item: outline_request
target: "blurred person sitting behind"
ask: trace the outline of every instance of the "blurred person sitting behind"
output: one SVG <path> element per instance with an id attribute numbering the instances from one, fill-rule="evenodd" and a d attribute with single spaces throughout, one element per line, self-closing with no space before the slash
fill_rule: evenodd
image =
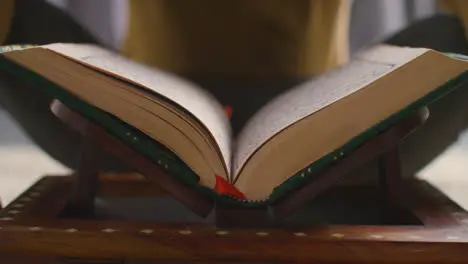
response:
<path id="1" fill-rule="evenodd" d="M 174 73 L 191 80 L 211 92 L 223 103 L 231 105 L 235 111 L 232 120 L 234 131 L 238 131 L 249 117 L 272 97 L 301 82 L 345 64 L 349 59 L 348 41 L 351 4 L 348 0 L 247 0 L 225 1 L 208 0 L 196 1 L 168 0 L 129 0 L 129 24 L 121 53 L 134 60 Z M 3 75 L 0 81 L 0 103 L 32 139 L 50 155 L 67 166 L 75 169 L 80 142 L 78 136 L 53 117 L 49 111 L 50 98 Z M 0 5 L 0 41 L 3 45 L 12 44 L 44 44 L 57 42 L 98 43 L 96 39 L 66 14 L 43 0 L 1 0 Z M 468 123 L 468 110 L 465 101 L 468 96 L 468 88 L 463 88 L 431 106 L 432 116 L 428 124 L 405 142 L 402 150 L 405 172 L 412 175 L 454 141 Z M 437 50 L 468 54 L 464 25 L 468 20 L 468 2 L 459 0 L 440 0 L 440 5 L 453 15 L 438 15 L 425 21 L 418 22 L 384 42 L 397 45 L 429 47 Z M 118 163 L 107 156 L 109 169 Z M 426 152 L 419 151 L 423 145 Z"/>

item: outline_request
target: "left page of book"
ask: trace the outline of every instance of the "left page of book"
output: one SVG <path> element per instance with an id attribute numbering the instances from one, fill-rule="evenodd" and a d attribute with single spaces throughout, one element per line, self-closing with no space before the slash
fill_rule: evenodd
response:
<path id="1" fill-rule="evenodd" d="M 210 132 L 215 140 L 226 166 L 228 173 L 231 167 L 231 130 L 229 121 L 221 104 L 210 94 L 201 88 L 191 83 L 169 73 L 133 61 L 123 56 L 105 49 L 93 45 L 75 44 L 62 44 L 58 43 L 44 46 L 43 47 L 65 56 L 78 62 L 137 85 L 144 88 L 173 102 L 190 113 L 202 123 Z"/>

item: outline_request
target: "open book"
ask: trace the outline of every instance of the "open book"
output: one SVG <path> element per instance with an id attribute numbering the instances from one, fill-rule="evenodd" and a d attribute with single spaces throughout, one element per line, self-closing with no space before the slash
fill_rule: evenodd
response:
<path id="1" fill-rule="evenodd" d="M 273 100 L 257 112 L 246 125 L 237 138 L 232 138 L 229 120 L 222 105 L 202 88 L 171 74 L 133 62 L 119 55 L 95 46 L 78 44 L 53 44 L 51 45 L 15 49 L 6 47 L 1 55 L 0 67 L 33 84 L 98 123 L 127 143 L 165 168 L 175 177 L 197 188 L 222 196 L 221 183 L 226 184 L 236 191 L 227 193 L 245 201 L 269 201 L 280 198 L 296 188 L 321 169 L 346 155 L 366 140 L 380 132 L 402 117 L 459 86 L 468 78 L 465 73 L 468 68 L 468 63 L 458 57 L 430 50 L 384 46 L 375 46 L 358 54 L 345 66 L 293 88 Z"/>

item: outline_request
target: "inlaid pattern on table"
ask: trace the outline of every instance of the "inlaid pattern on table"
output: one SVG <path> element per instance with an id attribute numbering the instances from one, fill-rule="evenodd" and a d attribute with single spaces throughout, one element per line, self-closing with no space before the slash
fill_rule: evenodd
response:
<path id="1" fill-rule="evenodd" d="M 59 198 L 66 201 L 66 196 L 60 197 L 60 190 L 66 190 L 72 181 L 67 177 L 46 177 L 33 186 L 1 212 L 0 229 L 0 256 L 4 254 L 13 254 L 37 256 L 63 256 L 77 258 L 107 259 L 119 256 L 125 259 L 173 260 L 186 261 L 277 261 L 281 262 L 300 261 L 380 261 L 385 257 L 389 261 L 395 261 L 421 263 L 437 259 L 446 258 L 447 262 L 467 259 L 464 253 L 468 248 L 468 231 L 462 226 L 419 226 L 337 226 L 270 229 L 220 229 L 204 224 L 172 223 L 159 223 L 139 221 L 87 220 L 56 218 L 54 214 L 37 217 L 29 213 L 45 209 L 50 205 L 44 199 L 52 200 Z M 466 214 L 457 205 L 449 206 L 450 202 L 442 202 L 444 210 L 451 210 L 448 215 L 465 219 Z M 427 189 L 421 182 L 411 182 L 416 190 Z M 442 200 L 445 196 L 436 195 L 438 201 Z M 21 213 L 10 214 L 13 210 Z M 40 195 L 30 195 L 36 192 Z M 331 252 L 341 252 L 336 255 Z M 53 213 L 55 209 L 47 212 Z"/>

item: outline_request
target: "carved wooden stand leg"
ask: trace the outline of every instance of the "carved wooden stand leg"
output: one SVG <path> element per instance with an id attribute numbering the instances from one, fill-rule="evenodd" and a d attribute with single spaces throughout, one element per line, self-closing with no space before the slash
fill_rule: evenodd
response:
<path id="1" fill-rule="evenodd" d="M 379 184 L 381 197 L 381 215 L 382 219 L 391 219 L 395 208 L 400 206 L 399 202 L 399 198 L 398 187 L 402 181 L 401 174 L 401 163 L 399 157 L 399 152 L 398 147 L 392 149 L 379 156 L 378 163 L 379 166 L 378 169 Z"/>
<path id="2" fill-rule="evenodd" d="M 397 147 L 396 147 L 383 154 L 379 157 L 379 182 L 382 189 L 382 193 L 384 196 L 386 201 L 390 201 L 398 195 L 397 191 L 397 187 L 400 183 L 402 179 L 401 176 L 401 165 L 399 157 L 399 151 Z"/>
<path id="3" fill-rule="evenodd" d="M 157 164 L 139 153 L 116 137 L 110 134 L 106 130 L 82 117 L 82 116 L 63 105 L 58 101 L 54 101 L 51 107 L 52 112 L 60 119 L 72 128 L 82 134 L 86 139 L 85 147 L 82 153 L 82 161 L 79 169 L 77 173 L 77 188 L 69 210 L 73 214 L 75 211 L 83 216 L 91 215 L 85 213 L 92 211 L 93 206 L 92 202 L 95 196 L 98 180 L 96 174 L 96 170 L 98 163 L 94 147 L 102 149 L 124 162 L 128 165 L 165 190 L 170 192 L 172 196 L 181 202 L 187 207 L 200 216 L 205 217 L 212 211 L 213 205 L 213 201 L 209 200 L 204 196 L 183 184 L 167 173 Z"/>
<path id="4" fill-rule="evenodd" d="M 99 158 L 96 154 L 95 148 L 89 140 L 85 137 L 83 144 L 79 166 L 75 174 L 75 186 L 73 195 L 67 208 L 68 215 L 81 218 L 92 217 L 94 213 L 94 204 L 99 181 L 98 176 Z"/>

